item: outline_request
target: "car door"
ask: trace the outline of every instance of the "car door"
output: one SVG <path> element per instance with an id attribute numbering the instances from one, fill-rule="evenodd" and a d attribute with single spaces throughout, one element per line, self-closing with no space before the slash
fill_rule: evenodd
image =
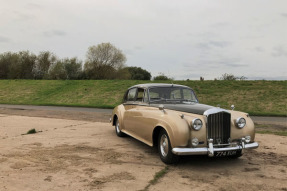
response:
<path id="1" fill-rule="evenodd" d="M 123 105 L 125 109 L 123 116 L 123 120 L 124 128 L 121 130 L 127 131 L 125 132 L 130 133 L 130 130 L 133 125 L 132 117 L 133 110 L 135 107 L 136 101 L 135 103 L 136 99 L 137 88 L 131 88 L 133 89 L 129 89 L 124 99 L 125 99 Z"/>
<path id="2" fill-rule="evenodd" d="M 135 100 L 136 104 L 135 104 L 133 109 L 129 112 L 130 121 L 131 123 L 129 127 L 129 131 L 137 138 L 140 139 L 145 142 L 150 135 L 152 130 L 152 126 L 148 125 L 147 116 L 148 109 L 149 109 L 147 101 L 148 101 L 147 97 L 147 93 L 145 89 L 141 88 L 138 88 L 137 91 L 136 99 Z"/>

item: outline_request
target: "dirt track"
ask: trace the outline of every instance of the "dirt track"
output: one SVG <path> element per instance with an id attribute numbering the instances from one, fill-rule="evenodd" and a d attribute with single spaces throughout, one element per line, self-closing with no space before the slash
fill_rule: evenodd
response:
<path id="1" fill-rule="evenodd" d="M 69 115 L 64 113 L 57 113 L 57 117 L 70 118 L 74 116 L 77 120 L 46 118 L 54 116 L 54 112 L 43 114 L 43 117 L 33 117 L 10 115 L 2 111 L 0 115 L 0 190 L 143 190 L 147 188 L 147 190 L 283 190 L 287 191 L 287 138 L 282 136 L 257 134 L 256 139 L 261 146 L 256 150 L 246 152 L 244 156 L 237 160 L 222 158 L 194 157 L 184 157 L 178 165 L 168 167 L 167 173 L 156 183 L 147 187 L 153 179 L 155 174 L 166 167 L 160 160 L 156 150 L 145 145 L 130 137 L 120 138 L 115 135 L 114 128 L 108 123 L 93 122 L 87 115 L 74 113 Z M 33 128 L 40 132 L 28 135 L 20 135 Z M 33 116 L 27 110 L 25 115 Z"/>

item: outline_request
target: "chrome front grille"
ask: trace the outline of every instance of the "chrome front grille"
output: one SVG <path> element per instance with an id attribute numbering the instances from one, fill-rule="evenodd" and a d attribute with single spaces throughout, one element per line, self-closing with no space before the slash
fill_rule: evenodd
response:
<path id="1" fill-rule="evenodd" d="M 208 115 L 207 120 L 208 121 L 207 125 L 207 129 L 208 139 L 212 138 L 215 145 L 216 144 L 225 144 L 229 143 L 230 135 L 230 125 L 231 115 L 228 113 L 224 112 L 221 112 L 217 113 Z"/>

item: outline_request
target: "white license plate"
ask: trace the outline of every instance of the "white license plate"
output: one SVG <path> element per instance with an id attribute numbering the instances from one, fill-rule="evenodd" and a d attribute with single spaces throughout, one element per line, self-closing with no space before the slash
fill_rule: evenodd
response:
<path id="1" fill-rule="evenodd" d="M 234 150 L 230 151 L 221 151 L 215 152 L 215 155 L 213 156 L 220 157 L 229 156 L 233 156 L 237 154 L 237 150 Z"/>

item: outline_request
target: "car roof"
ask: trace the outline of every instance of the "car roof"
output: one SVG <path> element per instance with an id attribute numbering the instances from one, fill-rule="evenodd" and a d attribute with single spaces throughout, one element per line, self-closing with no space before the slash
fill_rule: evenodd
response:
<path id="1" fill-rule="evenodd" d="M 176 84 L 159 83 L 158 83 L 148 83 L 144 84 L 138 84 L 131 87 L 129 89 L 137 87 L 138 88 L 144 88 L 159 87 L 179 87 L 190 88 L 190 87 L 182 85 Z"/>

